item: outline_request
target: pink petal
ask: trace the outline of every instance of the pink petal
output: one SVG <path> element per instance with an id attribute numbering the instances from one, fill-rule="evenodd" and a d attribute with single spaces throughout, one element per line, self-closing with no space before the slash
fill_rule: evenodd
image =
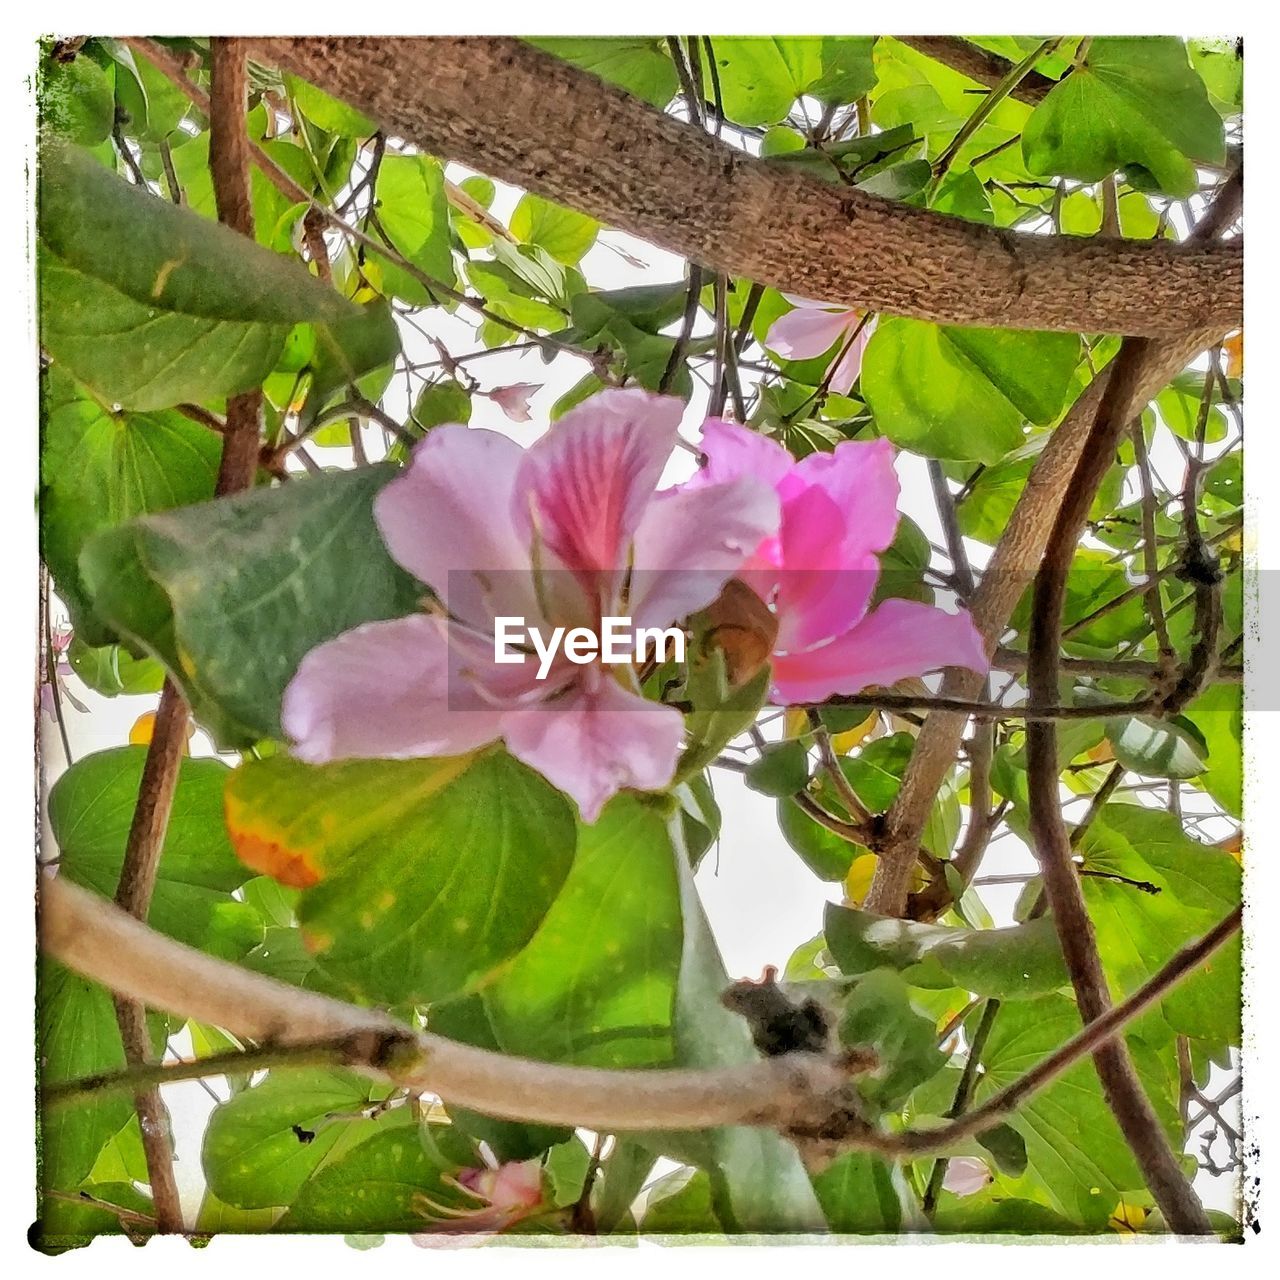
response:
<path id="1" fill-rule="evenodd" d="M 879 554 L 892 542 L 900 516 L 897 508 L 900 486 L 894 467 L 894 451 L 887 439 L 870 442 L 846 441 L 829 453 L 813 453 L 801 461 L 782 484 L 783 505 L 781 555 L 783 567 L 777 601 L 780 622 L 778 649 L 785 651 L 805 649 L 848 630 L 865 612 L 879 576 Z"/>
<path id="2" fill-rule="evenodd" d="M 699 447 L 706 463 L 683 487 L 689 488 L 722 483 L 745 476 L 754 478 L 776 487 L 795 465 L 794 459 L 781 444 L 752 429 L 717 418 L 710 418 L 703 423 Z"/>
<path id="3" fill-rule="evenodd" d="M 965 1197 L 979 1192 L 993 1180 L 991 1172 L 982 1160 L 974 1157 L 953 1157 L 948 1163 L 942 1186 L 959 1197 Z"/>
<path id="4" fill-rule="evenodd" d="M 509 420 L 518 423 L 525 423 L 531 420 L 529 405 L 532 395 L 542 388 L 540 384 L 519 383 L 496 388 L 484 394 L 498 405 Z"/>
<path id="5" fill-rule="evenodd" d="M 990 667 L 984 644 L 967 611 L 953 614 L 916 601 L 888 599 L 845 634 L 824 645 L 799 652 L 774 656 L 772 701 L 786 705 L 821 701 L 833 695 L 854 695 L 872 685 L 888 685 L 909 676 L 918 676 L 952 665 L 983 673 Z"/>
<path id="6" fill-rule="evenodd" d="M 402 619 L 365 624 L 309 651 L 284 693 L 281 724 L 294 745 L 294 755 L 313 764 L 348 758 L 408 758 L 462 754 L 499 737 L 502 714 L 533 680 L 529 664 L 498 667 L 492 692 L 486 694 L 467 675 L 463 655 L 448 640 L 449 626 L 441 619 L 420 613 Z"/>
<path id="7" fill-rule="evenodd" d="M 801 360 L 818 357 L 826 352 L 858 322 L 859 317 L 856 311 L 831 311 L 815 309 L 811 307 L 800 307 L 774 320 L 766 336 L 765 346 L 785 359 Z"/>
<path id="8" fill-rule="evenodd" d="M 497 613 L 537 618 L 528 539 L 517 531 L 510 514 L 516 477 L 525 450 L 500 433 L 454 425 L 437 426 L 415 447 L 409 466 L 380 492 L 374 503 L 375 518 L 391 555 L 400 565 L 433 588 L 450 613 L 477 627 L 486 627 Z"/>
<path id="9" fill-rule="evenodd" d="M 777 530 L 780 506 L 775 491 L 764 483 L 745 477 L 726 483 L 665 491 L 653 497 L 635 534 L 629 609 L 635 626 L 663 626 L 683 618 L 715 600 L 727 580 L 741 568 L 762 541 Z"/>
<path id="10" fill-rule="evenodd" d="M 672 779 L 683 732 L 683 718 L 678 711 L 630 693 L 599 668 L 584 668 L 582 678 L 557 699 L 513 712 L 504 719 L 503 732 L 509 751 L 575 800 L 586 823 L 595 822 L 606 802 L 624 787 L 650 791 L 666 787 Z"/>
<path id="11" fill-rule="evenodd" d="M 652 495 L 672 449 L 683 410 L 682 401 L 637 390 L 606 390 L 572 410 L 524 453 L 510 509 L 516 525 L 531 540 L 536 532 L 540 562 L 547 563 L 544 550 L 575 574 L 589 594 L 602 602 L 611 598 L 633 534 Z"/>
<path id="12" fill-rule="evenodd" d="M 830 374 L 828 386 L 831 391 L 839 395 L 848 395 L 858 378 L 863 357 L 871 335 L 872 323 L 868 323 L 862 327 L 850 344 L 837 356 L 835 366 Z"/>

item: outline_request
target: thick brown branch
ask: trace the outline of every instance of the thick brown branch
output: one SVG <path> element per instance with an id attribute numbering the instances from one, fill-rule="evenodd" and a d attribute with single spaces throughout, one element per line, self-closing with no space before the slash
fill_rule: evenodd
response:
<path id="1" fill-rule="evenodd" d="M 588 1127 L 607 1132 L 697 1129 L 733 1123 L 789 1129 L 828 1154 L 863 1148 L 905 1158 L 940 1151 L 993 1126 L 1159 1000 L 1200 965 L 1241 926 L 1239 908 L 1201 939 L 1180 951 L 1146 984 L 977 1109 L 949 1125 L 930 1130 L 883 1134 L 861 1123 L 847 1109 L 849 1068 L 816 1055 L 793 1054 L 739 1067 L 704 1070 L 611 1070 L 541 1063 L 479 1049 L 406 1027 L 386 1015 L 285 984 L 179 944 L 126 915 L 96 895 L 57 876 L 42 886 L 41 944 L 46 953 L 83 975 L 155 1008 L 214 1025 L 268 1047 L 245 1056 L 240 1065 L 283 1066 L 339 1061 L 407 1089 L 432 1093 L 458 1105 L 510 1119 Z M 226 1055 L 203 1064 L 143 1068 L 61 1085 L 53 1101 L 166 1079 L 187 1079 L 234 1069 Z"/>
<path id="2" fill-rule="evenodd" d="M 255 51 L 371 115 L 387 132 L 583 211 L 718 271 L 843 305 L 950 323 L 1171 336 L 1199 324 L 1224 330 L 1239 323 L 1242 296 L 1241 245 L 1196 245 L 1023 235 L 917 209 L 800 175 L 781 165 L 756 159 L 519 40 L 487 37 L 416 39 L 334 37 L 255 39 Z"/>
<path id="3" fill-rule="evenodd" d="M 971 612 L 990 649 L 994 647 L 1042 559 L 1062 493 L 1066 491 L 1094 421 L 1107 379 L 1095 378 L 1051 436 L 1036 462 L 970 604 Z M 938 791 L 955 758 L 967 722 L 965 715 L 946 711 L 931 714 L 920 731 L 900 789 L 887 817 L 875 876 L 866 901 L 867 909 L 887 915 L 901 915 L 905 906 L 910 875 L 920 837 Z M 1131 420 L 1191 359 L 1224 336 L 1215 328 L 1198 328 L 1181 338 L 1151 342 L 1146 349 L 1140 373 L 1124 411 Z M 1205 242 L 1224 232 L 1239 216 L 1242 193 L 1242 174 L 1236 172 L 1226 182 L 1192 236 Z M 945 678 L 939 695 L 959 699 L 973 699 L 982 687 L 982 677 L 953 669 Z"/>
<path id="4" fill-rule="evenodd" d="M 1008 60 L 965 38 L 948 36 L 897 36 L 900 42 L 945 65 L 983 86 L 994 88 L 1007 77 L 1013 65 Z M 1012 98 L 1032 106 L 1037 105 L 1058 82 L 1036 72 L 1031 72 L 1011 91 Z"/>

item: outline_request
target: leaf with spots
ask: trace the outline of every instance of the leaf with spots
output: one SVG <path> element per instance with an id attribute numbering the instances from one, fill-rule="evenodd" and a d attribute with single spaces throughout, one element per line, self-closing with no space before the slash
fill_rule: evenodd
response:
<path id="1" fill-rule="evenodd" d="M 38 254 L 41 342 L 50 355 L 107 402 L 143 411 L 230 396 L 259 384 L 273 368 L 290 329 L 297 323 L 338 324 L 358 313 L 351 304 L 300 266 L 193 212 L 131 186 L 82 150 L 52 142 L 41 149 Z"/>
<path id="2" fill-rule="evenodd" d="M 309 1181 L 324 1167 L 381 1131 L 376 1112 L 392 1091 L 368 1078 L 347 1071 L 312 1069 L 269 1073 L 262 1083 L 236 1094 L 213 1109 L 204 1137 L 201 1159 L 207 1185 L 220 1202 L 242 1210 L 291 1205 Z"/>
<path id="3" fill-rule="evenodd" d="M 360 623 L 406 615 L 427 592 L 389 558 L 371 513 L 374 497 L 397 469 L 380 464 L 354 471 L 294 480 L 288 484 L 135 520 L 91 537 L 80 558 L 80 569 L 94 611 L 127 640 L 160 660 L 182 688 L 196 717 L 221 747 L 242 747 L 280 735 L 279 711 L 282 694 L 307 651 Z"/>
<path id="4" fill-rule="evenodd" d="M 236 850 L 253 869 L 304 889 L 297 907 L 303 934 L 327 981 L 365 999 L 388 1004 L 442 1000 L 475 987 L 530 942 L 565 880 L 574 857 L 574 825 L 568 802 L 539 776 L 499 751 L 474 756 L 410 761 L 369 760 L 310 767 L 283 755 L 243 765 L 233 773 L 226 792 L 227 823 Z"/>
<path id="5" fill-rule="evenodd" d="M 340 1157 L 327 1162 L 304 1186 L 274 1229 L 280 1232 L 407 1232 L 427 1230 L 442 1219 L 433 1205 L 474 1210 L 477 1202 L 442 1177 L 455 1174 L 464 1161 L 477 1168 L 481 1161 L 449 1126 L 432 1125 L 433 1139 L 429 1142 L 407 1106 L 390 1113 L 373 1134 Z"/>

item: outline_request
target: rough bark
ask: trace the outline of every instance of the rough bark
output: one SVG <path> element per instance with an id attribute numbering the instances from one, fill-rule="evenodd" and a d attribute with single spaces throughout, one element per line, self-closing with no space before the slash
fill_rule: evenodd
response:
<path id="1" fill-rule="evenodd" d="M 1014 65 L 1006 59 L 963 37 L 943 36 L 897 36 L 900 42 L 982 85 L 990 88 L 999 85 Z M 1011 97 L 1033 107 L 1040 103 L 1057 82 L 1037 72 L 1032 72 L 1012 90 Z"/>
<path id="2" fill-rule="evenodd" d="M 1239 320 L 1242 302 L 1241 244 L 1195 245 L 1027 235 L 948 217 L 798 175 L 780 164 L 757 160 L 534 47 L 510 38 L 435 38 L 320 37 L 255 39 L 256 55 L 298 74 L 371 116 L 386 132 L 599 218 L 711 268 L 829 302 L 954 324 L 1169 336 L 1203 324 L 1229 328 Z"/>

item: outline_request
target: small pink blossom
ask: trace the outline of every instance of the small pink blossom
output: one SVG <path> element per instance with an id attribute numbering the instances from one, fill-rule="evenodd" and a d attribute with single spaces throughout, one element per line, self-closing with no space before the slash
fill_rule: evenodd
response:
<path id="1" fill-rule="evenodd" d="M 481 1243 L 543 1209 L 542 1171 L 538 1160 L 523 1162 L 511 1162 L 492 1167 L 464 1169 L 455 1177 L 442 1179 L 475 1202 L 474 1207 L 464 1208 L 441 1205 L 420 1194 L 418 1199 L 425 1215 L 435 1220 L 432 1231 L 413 1235 L 414 1243 L 426 1248 Z"/>
<path id="2" fill-rule="evenodd" d="M 65 699 L 79 712 L 87 713 L 88 707 L 73 694 L 65 683 L 74 672 L 67 655 L 74 634 L 70 627 L 60 625 L 51 628 L 48 661 L 49 677 L 40 685 L 40 702 L 43 713 L 51 719 L 58 719 L 58 700 L 55 696 L 54 684 L 56 680 L 58 696 Z"/>
<path id="3" fill-rule="evenodd" d="M 517 617 L 548 635 L 554 626 L 599 628 L 602 616 L 630 616 L 633 627 L 664 627 L 709 604 L 778 522 L 778 498 L 766 481 L 745 474 L 697 488 L 656 491 L 683 413 L 682 401 L 637 390 L 609 390 L 574 408 L 528 449 L 498 433 L 452 425 L 439 426 L 415 447 L 409 467 L 382 490 L 374 514 L 392 558 L 435 591 L 440 611 L 358 626 L 308 653 L 284 694 L 281 720 L 299 758 L 318 763 L 350 758 L 405 758 L 463 754 L 496 740 L 576 801 L 585 820 L 594 822 L 606 801 L 621 789 L 658 790 L 671 782 L 684 730 L 680 711 L 643 698 L 631 666 L 576 665 L 561 652 L 543 680 L 535 662 L 497 664 L 494 652 L 496 617 Z"/>
<path id="4" fill-rule="evenodd" d="M 701 448 L 707 463 L 687 487 L 720 486 L 750 474 L 774 485 L 783 510 L 778 533 L 763 540 L 738 574 L 777 614 L 778 630 L 772 662 L 772 701 L 784 705 L 817 702 L 954 665 L 985 673 L 989 665 L 983 641 L 966 610 L 954 614 L 913 600 L 888 599 L 870 608 L 879 573 L 879 555 L 891 544 L 897 527 L 899 486 L 889 441 L 844 442 L 829 453 L 813 453 L 797 463 L 780 444 L 742 426 L 713 418 L 704 424 Z"/>
<path id="5" fill-rule="evenodd" d="M 975 1194 L 985 1188 L 992 1180 L 992 1174 L 984 1161 L 975 1157 L 955 1157 L 948 1161 L 942 1186 L 960 1198 Z"/>
<path id="6" fill-rule="evenodd" d="M 482 394 L 496 403 L 510 421 L 517 423 L 526 423 L 532 419 L 529 404 L 533 395 L 541 389 L 541 384 L 518 383 L 492 389 Z"/>
<path id="7" fill-rule="evenodd" d="M 864 314 L 856 310 L 832 308 L 825 304 L 806 299 L 787 296 L 796 308 L 775 320 L 766 336 L 765 345 L 787 360 L 805 360 L 821 356 L 834 346 L 836 351 L 828 371 L 827 385 L 831 391 L 841 395 L 848 395 L 857 379 L 873 323 L 864 323 Z"/>

